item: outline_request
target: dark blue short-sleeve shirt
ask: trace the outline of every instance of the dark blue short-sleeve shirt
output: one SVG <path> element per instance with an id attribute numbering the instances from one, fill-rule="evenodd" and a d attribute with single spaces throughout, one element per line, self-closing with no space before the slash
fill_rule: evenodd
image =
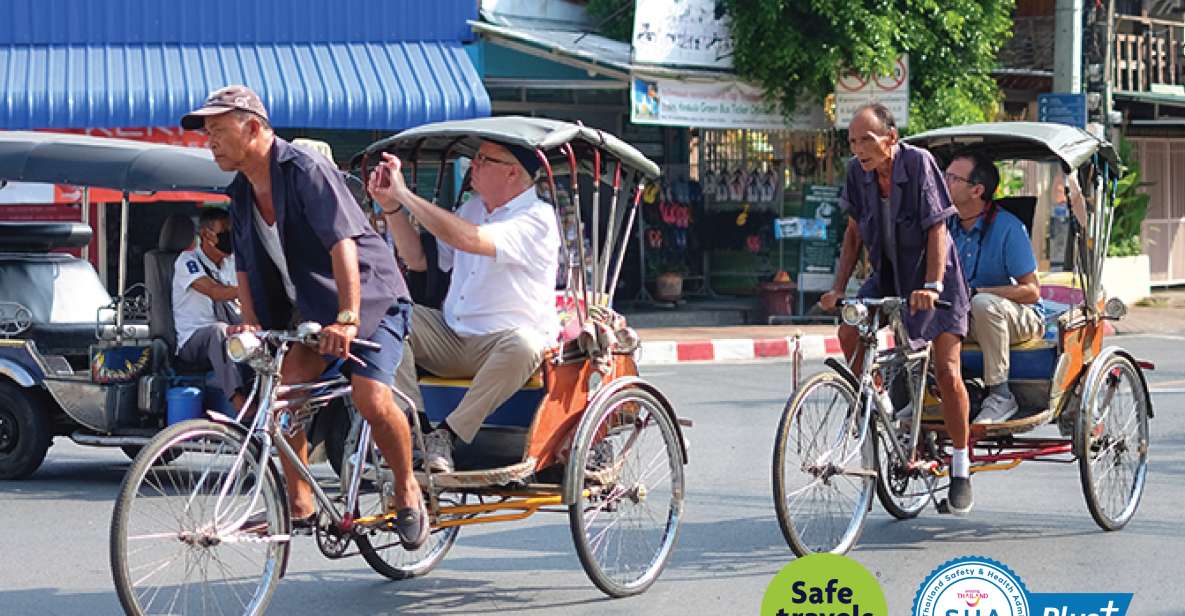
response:
<path id="1" fill-rule="evenodd" d="M 340 309 L 330 253 L 332 247 L 343 239 L 354 239 L 357 248 L 361 295 L 359 337 L 369 338 L 390 306 L 398 300 L 409 298 L 406 285 L 397 267 L 391 247 L 376 232 L 348 189 L 341 172 L 323 155 L 297 147 L 277 137 L 271 151 L 272 197 L 280 239 L 289 275 L 296 290 L 296 308 L 302 319 L 316 321 L 324 325 L 334 322 Z M 254 308 L 261 325 L 267 329 L 287 328 L 292 312 L 276 267 L 264 248 L 251 209 L 255 207 L 254 191 L 246 177 L 240 173 L 227 189 L 231 199 L 232 233 L 237 269 L 247 274 Z"/>

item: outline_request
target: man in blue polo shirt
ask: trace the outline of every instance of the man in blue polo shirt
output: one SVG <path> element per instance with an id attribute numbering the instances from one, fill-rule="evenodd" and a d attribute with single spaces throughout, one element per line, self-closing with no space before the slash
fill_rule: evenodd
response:
<path id="1" fill-rule="evenodd" d="M 945 178 L 952 201 L 958 210 L 958 221 L 951 221 L 951 234 L 972 296 L 969 327 L 965 340 L 977 342 L 982 350 L 984 365 L 984 382 L 989 392 L 974 423 L 987 424 L 1007 421 L 1019 408 L 1008 387 L 1009 345 L 1041 337 L 1044 330 L 1036 263 L 1026 229 L 1018 218 L 994 204 L 992 198 L 999 183 L 999 173 L 993 162 L 981 153 L 965 152 L 956 155 L 946 169 Z"/>
<path id="2" fill-rule="evenodd" d="M 215 162 L 224 170 L 238 172 L 227 191 L 231 199 L 232 237 L 243 323 L 235 329 L 288 329 L 294 321 L 313 320 L 323 325 L 318 349 L 295 344 L 285 358 L 280 379 L 285 384 L 307 382 L 321 375 L 331 358 L 344 358 L 343 372 L 350 377 L 354 404 L 371 426 L 373 438 L 394 474 L 394 492 L 385 505 L 396 513 L 395 528 L 405 548 L 418 549 L 429 536 L 429 522 L 418 484 L 412 472 L 409 422 L 394 400 L 392 387 L 407 333 L 411 304 L 405 284 L 388 245 L 372 227 L 350 193 L 339 170 L 322 154 L 304 150 L 274 135 L 261 99 L 246 86 L 228 86 L 212 93 L 202 107 L 181 118 L 183 128 L 205 130 Z M 282 457 L 294 529 L 306 531 L 316 523 L 312 490 L 286 458 Z M 307 440 L 302 430 L 288 439 L 296 453 L 307 463 Z M 376 343 L 379 349 L 351 345 L 355 338 Z"/>

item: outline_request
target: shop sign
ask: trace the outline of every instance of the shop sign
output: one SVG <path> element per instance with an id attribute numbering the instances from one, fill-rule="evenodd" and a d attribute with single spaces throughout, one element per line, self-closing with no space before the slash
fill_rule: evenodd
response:
<path id="1" fill-rule="evenodd" d="M 636 0 L 632 45 L 632 59 L 633 63 L 701 67 L 717 69 L 732 69 L 733 46 L 729 21 L 723 11 L 717 11 L 718 0 Z"/>
<path id="2" fill-rule="evenodd" d="M 839 187 L 824 185 L 805 186 L 802 213 L 804 218 L 813 220 L 827 230 L 823 238 L 803 241 L 800 248 L 799 288 L 807 292 L 828 291 L 833 283 L 840 236 L 843 230 L 838 225 L 845 220 L 839 207 Z"/>
<path id="3" fill-rule="evenodd" d="M 878 102 L 886 106 L 892 113 L 898 127 L 903 128 L 908 125 L 909 103 L 909 63 L 907 54 L 902 54 L 896 60 L 892 74 L 877 76 L 862 75 L 851 71 L 841 74 L 837 79 L 835 91 L 836 111 L 836 128 L 847 128 L 856 110 L 867 104 Z"/>
<path id="4" fill-rule="evenodd" d="M 792 120 L 787 122 L 779 107 L 765 100 L 761 89 L 746 83 L 734 80 L 707 82 L 687 82 L 636 74 L 632 77 L 631 98 L 631 123 L 708 128 L 727 128 L 816 130 L 826 127 L 820 104 L 804 103 L 799 105 Z"/>

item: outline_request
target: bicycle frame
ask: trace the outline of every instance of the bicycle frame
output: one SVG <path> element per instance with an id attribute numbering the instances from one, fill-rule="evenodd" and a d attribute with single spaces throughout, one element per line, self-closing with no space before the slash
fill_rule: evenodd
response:
<path id="1" fill-rule="evenodd" d="M 843 301 L 845 305 L 856 304 L 880 309 L 873 314 L 866 314 L 859 323 L 848 323 L 859 330 L 863 352 L 857 399 L 862 406 L 860 431 L 857 443 L 862 446 L 868 435 L 874 407 L 884 429 L 888 431 L 893 452 L 898 459 L 905 460 L 912 470 L 919 464 L 918 451 L 926 375 L 929 369 L 931 345 L 929 341 L 919 350 L 910 350 L 901 344 L 908 344 L 909 337 L 899 313 L 908 306 L 907 300 L 900 298 L 863 298 Z M 893 409 L 885 409 L 876 394 L 876 375 L 888 372 L 893 374 L 901 370 L 905 371 L 912 405 L 915 411 L 912 415 L 907 449 L 903 447 L 897 428 L 889 414 Z M 886 320 L 894 335 L 894 348 L 883 352 L 879 350 L 878 332 Z M 931 501 L 936 505 L 933 469 L 923 469 L 922 477 L 926 479 Z M 916 380 L 913 374 L 913 366 L 919 366 Z M 890 387 L 889 383 L 882 382 L 882 387 Z"/>
<path id="2" fill-rule="evenodd" d="M 357 470 L 351 474 L 343 510 L 338 509 L 283 435 L 302 429 L 320 407 L 333 400 L 352 396 L 352 386 L 342 374 L 325 375 L 311 382 L 288 385 L 280 384 L 282 366 L 292 344 L 314 342 L 315 332 L 311 333 L 302 326 L 295 333 L 283 331 L 256 332 L 255 336 L 265 344 L 242 359 L 254 368 L 258 377 L 236 421 L 240 422 L 253 401 L 259 400 L 259 410 L 248 429 L 248 436 L 228 474 L 215 505 L 215 520 L 217 527 L 222 514 L 224 500 L 246 462 L 250 439 L 258 439 L 260 447 L 256 466 L 262 468 L 268 461 L 272 447 L 297 470 L 300 479 L 310 485 L 319 509 L 327 514 L 333 525 L 346 531 L 352 527 L 359 494 L 361 472 Z M 238 532 L 258 502 L 264 482 L 257 482 L 253 489 L 249 506 L 231 523 L 225 526 L 228 533 Z M 371 445 L 371 427 L 364 421 L 362 435 L 352 456 L 360 470 Z M 411 409 L 413 432 L 422 451 L 424 446 L 415 405 L 410 398 L 392 387 L 393 393 Z M 433 511 L 436 497 L 432 484 L 431 473 L 427 473 L 427 487 Z M 275 345 L 275 350 L 268 349 L 268 345 Z"/>

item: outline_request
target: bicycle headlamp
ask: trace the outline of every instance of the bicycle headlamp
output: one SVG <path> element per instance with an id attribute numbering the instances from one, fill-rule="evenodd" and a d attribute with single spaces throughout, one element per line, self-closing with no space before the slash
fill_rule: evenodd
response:
<path id="1" fill-rule="evenodd" d="M 237 363 L 243 363 L 250 359 L 255 352 L 262 346 L 262 343 L 256 335 L 250 332 L 242 332 L 228 337 L 226 345 L 227 353 L 230 359 Z"/>
<path id="2" fill-rule="evenodd" d="M 841 317 L 844 323 L 853 327 L 858 327 L 864 323 L 868 316 L 868 310 L 865 305 L 858 303 L 850 303 L 844 305 L 841 310 Z"/>

